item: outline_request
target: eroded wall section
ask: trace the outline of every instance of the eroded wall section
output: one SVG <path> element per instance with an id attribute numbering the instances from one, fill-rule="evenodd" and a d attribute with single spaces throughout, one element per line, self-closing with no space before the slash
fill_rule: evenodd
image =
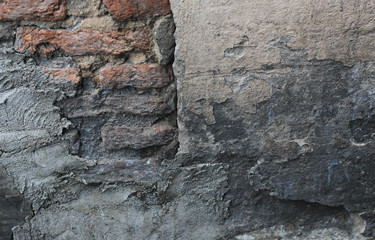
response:
<path id="1" fill-rule="evenodd" d="M 292 209 L 304 205 L 304 209 L 319 207 L 312 211 L 322 215 L 316 223 L 325 219 L 321 207 L 345 211 L 355 219 L 361 219 L 360 230 L 366 237 L 374 237 L 374 186 L 375 128 L 374 121 L 375 79 L 374 70 L 375 50 L 374 46 L 375 14 L 375 5 L 373 1 L 338 0 L 334 1 L 319 0 L 295 1 L 273 0 L 269 1 L 253 0 L 183 1 L 171 0 L 176 24 L 176 59 L 174 67 L 178 82 L 178 116 L 181 148 L 179 153 L 191 157 L 191 163 L 226 168 L 229 186 L 224 199 L 228 201 L 230 215 L 225 220 L 229 227 L 243 232 L 237 235 L 237 239 L 312 239 L 355 239 L 350 232 L 353 226 L 348 217 L 346 226 L 336 225 L 331 233 L 329 225 L 304 229 L 299 237 L 298 228 L 309 223 L 300 223 L 306 218 L 301 208 L 295 213 Z M 330 215 L 334 222 L 340 218 Z M 346 233 L 340 233 L 339 228 L 345 229 Z M 265 230 L 253 232 L 253 228 Z M 285 223 L 293 226 L 288 230 Z"/>
<path id="2" fill-rule="evenodd" d="M 119 205 L 137 191 L 135 186 L 117 188 L 116 184 L 131 185 L 135 182 L 144 183 L 147 190 L 159 179 L 164 162 L 174 158 L 177 148 L 176 103 L 176 86 L 172 67 L 174 47 L 174 26 L 169 1 L 125 1 L 25 0 L 0 1 L 0 158 L 0 178 L 2 185 L 0 191 L 0 239 L 10 239 L 12 226 L 14 239 L 119 239 L 123 234 L 135 239 L 152 234 L 137 226 L 137 220 L 129 220 L 136 230 L 134 234 L 125 234 L 129 230 L 121 224 L 124 212 Z M 100 224 L 114 226 L 119 230 L 108 230 Z"/>

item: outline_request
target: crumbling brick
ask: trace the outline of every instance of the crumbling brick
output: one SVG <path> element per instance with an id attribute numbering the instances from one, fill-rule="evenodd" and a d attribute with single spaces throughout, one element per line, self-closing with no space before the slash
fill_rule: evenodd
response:
<path id="1" fill-rule="evenodd" d="M 175 135 L 176 129 L 168 125 L 156 125 L 149 127 L 141 127 L 107 126 L 103 127 L 102 132 L 103 145 L 105 149 L 109 150 L 113 150 L 125 148 L 141 149 L 153 146 L 160 146 L 165 145 L 173 140 Z"/>
<path id="2" fill-rule="evenodd" d="M 107 89 L 117 88 L 118 89 L 126 87 L 145 88 L 159 88 L 167 86 L 173 79 L 173 75 L 171 67 L 166 67 L 161 65 L 155 64 L 145 64 L 143 65 L 126 65 L 114 66 L 110 65 L 105 67 L 100 71 L 99 80 L 102 88 Z"/>
<path id="3" fill-rule="evenodd" d="M 50 76 L 49 77 L 49 81 L 50 80 L 46 85 L 45 87 L 48 88 L 53 87 L 51 88 L 56 88 L 63 91 L 69 92 L 73 92 L 73 96 L 75 92 L 78 89 L 82 79 L 80 74 L 80 70 L 76 68 L 63 68 L 65 69 L 57 68 L 44 68 L 45 73 Z"/>
<path id="4" fill-rule="evenodd" d="M 154 158 L 136 159 L 117 161 L 112 161 L 107 159 L 103 161 L 98 161 L 98 165 L 97 165 L 86 170 L 86 169 L 76 173 L 80 177 L 85 179 L 86 182 L 91 183 L 116 182 L 148 181 L 155 180 L 159 178 L 160 167 L 158 162 L 158 158 L 152 157 Z"/>
<path id="5" fill-rule="evenodd" d="M 44 68 L 45 72 L 50 75 L 51 79 L 52 80 L 57 83 L 68 83 L 77 84 L 81 81 L 80 70 L 76 68 L 57 69 L 53 68 Z"/>

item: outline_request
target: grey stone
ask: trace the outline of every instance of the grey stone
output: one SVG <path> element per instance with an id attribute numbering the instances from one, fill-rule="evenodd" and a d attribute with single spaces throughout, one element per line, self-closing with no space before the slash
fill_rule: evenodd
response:
<path id="1" fill-rule="evenodd" d="M 153 31 L 154 33 L 154 40 L 156 47 L 155 52 L 156 50 L 156 55 L 158 59 L 159 64 L 165 65 L 170 64 L 173 59 L 173 57 L 175 46 L 175 41 L 174 37 L 175 27 L 173 17 L 172 15 L 167 15 L 169 16 L 163 17 L 155 22 Z"/>
<path id="2" fill-rule="evenodd" d="M 373 237 L 374 177 L 370 170 L 374 168 L 373 110 L 374 89 L 373 78 L 373 48 L 366 44 L 371 38 L 363 22 L 371 22 L 374 15 L 367 10 L 375 7 L 351 2 L 334 3 L 310 1 L 294 3 L 282 1 L 267 2 L 261 1 L 171 1 L 176 27 L 176 51 L 174 67 L 177 78 L 180 152 L 192 155 L 198 163 L 226 164 L 229 185 L 225 200 L 231 202 L 228 209 L 229 215 L 220 228 L 226 229 L 225 238 L 250 239 L 282 238 L 280 239 L 352 239 L 357 226 L 350 217 L 344 217 L 341 222 L 327 223 L 339 214 L 346 216 L 358 213 L 360 230 L 357 238 Z M 274 229 L 289 224 L 303 226 L 302 236 L 292 230 L 284 236 L 273 233 Z M 359 31 L 354 35 L 354 25 L 359 27 Z"/>

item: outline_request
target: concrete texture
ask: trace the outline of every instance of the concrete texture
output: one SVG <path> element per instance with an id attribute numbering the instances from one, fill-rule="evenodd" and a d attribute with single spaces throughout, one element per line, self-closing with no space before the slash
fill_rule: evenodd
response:
<path id="1" fill-rule="evenodd" d="M 227 209 L 230 213 L 222 227 L 239 239 L 352 239 L 373 238 L 374 176 L 370 171 L 373 167 L 374 150 L 373 105 L 375 88 L 373 70 L 375 57 L 372 46 L 372 29 L 374 25 L 374 4 L 369 1 L 227 1 L 172 1 L 171 5 L 176 25 L 176 56 L 174 65 L 178 88 L 179 153 L 188 154 L 193 159 L 189 164 L 220 164 L 227 169 L 228 191 L 224 199 L 230 202 Z M 324 224 L 327 218 L 336 219 L 340 210 L 342 215 L 355 214 L 362 220 L 354 222 L 350 217 L 342 217 L 341 227 Z M 326 215 L 314 216 L 298 208 L 307 209 L 311 206 L 313 214 L 319 212 Z M 287 229 L 288 224 L 292 226 L 293 231 Z M 268 218 L 266 212 L 272 215 L 272 219 Z"/>

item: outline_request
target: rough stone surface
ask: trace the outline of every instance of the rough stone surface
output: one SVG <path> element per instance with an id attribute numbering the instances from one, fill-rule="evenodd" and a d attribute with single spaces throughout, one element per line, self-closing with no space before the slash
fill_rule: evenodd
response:
<path id="1" fill-rule="evenodd" d="M 100 16 L 104 14 L 105 10 L 102 6 L 102 2 L 99 0 L 84 0 L 86 1 L 78 0 L 71 0 L 67 1 L 67 14 L 70 16 L 87 17 L 91 17 L 89 18 Z"/>
<path id="2" fill-rule="evenodd" d="M 165 145 L 173 140 L 176 132 L 176 129 L 168 125 L 156 125 L 149 127 L 137 128 L 133 128 L 117 126 L 116 127 L 108 126 L 104 127 L 102 131 L 102 136 L 104 148 L 109 150 L 125 148 L 143 149 L 148 147 L 155 146 Z"/>
<path id="3" fill-rule="evenodd" d="M 179 27 L 176 33 L 190 33 L 185 37 L 176 39 L 179 45 L 178 50 L 180 54 L 189 55 L 185 62 L 187 74 L 195 73 L 196 71 L 219 70 L 223 73 L 229 72 L 235 68 L 259 69 L 262 65 L 279 64 L 281 57 L 281 49 L 272 44 L 278 38 L 290 38 L 286 45 L 293 49 L 305 49 L 308 60 L 320 60 L 329 59 L 342 62 L 347 66 L 351 66 L 354 62 L 373 60 L 374 52 L 372 45 L 374 23 L 373 14 L 375 3 L 367 0 L 356 1 L 348 0 L 331 1 L 319 0 L 300 1 L 296 2 L 279 0 L 274 0 L 270 2 L 265 2 L 261 0 L 247 1 L 229 1 L 223 0 L 202 3 L 198 0 L 188 1 L 171 1 L 176 23 Z"/>
<path id="4" fill-rule="evenodd" d="M 173 59 L 173 56 L 175 48 L 175 40 L 174 38 L 175 26 L 172 14 L 162 18 L 155 22 L 154 31 L 154 35 L 155 49 L 159 64 L 166 65 L 172 63 Z"/>
<path id="5" fill-rule="evenodd" d="M 114 31 L 80 30 L 82 31 L 56 30 L 42 29 L 31 27 L 22 27 L 17 29 L 17 35 L 16 50 L 24 53 L 26 52 L 34 54 L 38 54 L 42 56 L 46 56 L 56 52 L 62 51 L 62 54 L 73 56 L 100 54 L 114 54 L 116 55 L 128 52 L 133 50 L 142 51 L 149 51 L 149 30 L 146 28 L 140 28 L 136 30 L 130 30 L 122 32 Z"/>
<path id="6" fill-rule="evenodd" d="M 54 21 L 63 20 L 66 16 L 66 4 L 65 0 L 45 0 L 41 1 L 37 0 L 7 0 L 0 2 L 0 20 L 35 20 Z"/>
<path id="7" fill-rule="evenodd" d="M 219 240 L 274 239 L 369 240 L 374 238 L 375 216 L 374 161 L 375 107 L 375 57 L 373 43 L 374 4 L 368 0 L 308 1 L 171 0 L 173 14 L 154 11 L 163 1 L 133 1 L 69 0 L 66 5 L 67 19 L 59 21 L 35 18 L 0 23 L 0 239 L 30 240 L 97 239 L 205 239 Z M 131 8 L 118 7 L 120 3 L 130 4 Z M 134 14 L 124 21 L 118 19 L 128 14 Z M 174 79 L 170 69 L 173 61 Z"/>
<path id="8" fill-rule="evenodd" d="M 62 69 L 53 68 L 53 66 L 45 67 L 37 66 L 33 60 L 27 61 L 24 57 L 10 51 L 0 54 L 1 73 L 0 110 L 0 164 L 2 184 L 1 198 L 1 221 L 6 221 L 2 227 L 0 234 L 1 239 L 10 239 L 10 228 L 24 221 L 26 216 L 32 216 L 33 212 L 26 209 L 38 210 L 53 191 L 53 184 L 57 181 L 59 173 L 65 173 L 66 169 L 71 169 L 89 166 L 93 163 L 69 155 L 67 142 L 60 136 L 71 123 L 66 119 L 61 117 L 58 108 L 53 105 L 56 100 L 76 95 L 76 91 L 73 87 L 77 82 L 65 82 L 68 75 L 61 75 Z M 67 70 L 73 75 L 75 80 L 79 80 L 77 72 Z M 9 202 L 12 198 L 15 201 Z"/>
<path id="9" fill-rule="evenodd" d="M 63 103 L 63 107 L 64 115 L 69 118 L 90 117 L 96 117 L 99 115 L 107 113 L 116 113 L 121 114 L 125 113 L 139 115 L 161 115 L 172 112 L 172 109 L 166 103 L 163 99 L 158 97 L 144 96 L 93 96 L 85 95 L 80 97 L 68 99 Z"/>
<path id="10" fill-rule="evenodd" d="M 7 187 L 11 186 L 11 181 L 6 178 L 7 174 L 5 170 L 1 167 L 0 172 L 0 216 L 1 216 L 0 221 L 0 233 L 1 239 L 5 239 L 12 234 L 11 228 L 24 221 L 25 217 L 32 214 L 30 207 L 30 203 L 25 200 L 19 192 L 15 189 L 10 189 Z"/>
<path id="11" fill-rule="evenodd" d="M 108 184 L 119 183 L 147 182 L 154 182 L 160 179 L 161 172 L 162 170 L 159 165 L 159 159 L 155 158 L 146 158 L 144 159 L 131 159 L 120 161 L 110 161 L 106 160 L 102 161 L 99 161 L 98 165 L 86 170 L 77 171 L 76 174 L 87 183 L 92 183 L 97 184 L 104 183 Z"/>
<path id="12" fill-rule="evenodd" d="M 340 229 L 336 228 L 332 228 L 314 229 L 310 231 L 305 229 L 302 227 L 296 227 L 292 225 L 279 225 L 281 226 L 276 226 L 245 234 L 236 236 L 235 239 L 238 240 L 265 240 L 269 239 L 292 240 L 303 240 L 307 239 L 310 240 L 333 239 L 349 239 L 353 240 L 362 239 L 361 235 L 350 235 L 347 231 Z"/>
<path id="13" fill-rule="evenodd" d="M 174 66 L 178 87 L 179 153 L 189 154 L 199 163 L 219 163 L 228 168 L 227 177 L 231 183 L 224 201 L 231 201 L 228 210 L 231 214 L 224 220 L 222 227 L 234 230 L 228 236 L 239 239 L 361 239 L 374 237 L 373 213 L 374 205 L 375 179 L 370 169 L 374 168 L 374 130 L 373 123 L 375 90 L 373 69 L 375 56 L 372 46 L 374 15 L 374 4 L 369 1 L 227 1 L 184 1 L 172 0 L 171 4 L 176 24 L 176 53 Z M 298 208 L 298 203 L 311 204 L 316 203 L 338 211 L 356 214 L 361 220 L 355 222 L 349 218 L 343 218 L 344 225 L 331 227 L 323 224 L 325 217 L 316 218 L 298 209 L 298 215 L 290 218 L 293 211 L 281 213 L 286 209 Z M 258 204 L 274 205 L 277 198 L 283 201 L 277 210 L 273 209 L 273 221 L 262 215 L 264 211 Z M 279 222 L 305 227 L 303 232 L 282 229 L 285 225 Z M 300 219 L 316 219 L 300 224 Z M 327 216 L 337 219 L 333 213 L 326 212 Z M 259 220 L 257 224 L 251 224 L 255 217 Z"/>
<path id="14" fill-rule="evenodd" d="M 166 15 L 171 13 L 170 5 L 169 0 L 104 0 L 104 2 L 113 16 L 119 20 L 126 20 L 132 18 L 140 18 L 142 19 L 156 15 Z"/>

